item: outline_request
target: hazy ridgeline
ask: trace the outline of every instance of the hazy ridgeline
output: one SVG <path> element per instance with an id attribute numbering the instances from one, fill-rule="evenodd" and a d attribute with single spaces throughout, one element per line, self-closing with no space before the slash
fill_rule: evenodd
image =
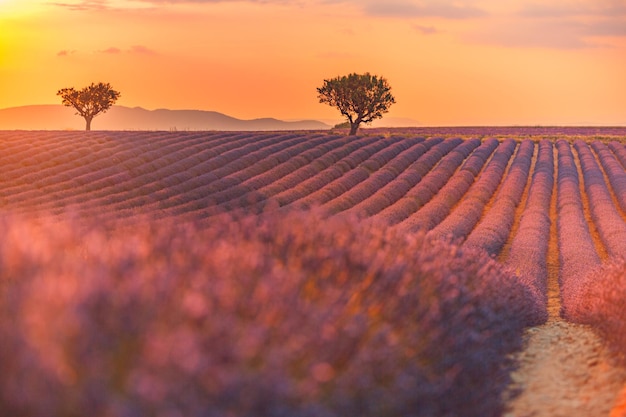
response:
<path id="1" fill-rule="evenodd" d="M 240 416 L 441 415 L 500 416 L 511 363 L 508 355 L 520 348 L 523 327 L 545 322 L 550 251 L 557 251 L 563 317 L 596 326 L 624 353 L 626 310 L 619 299 L 624 292 L 624 205 L 626 150 L 619 140 L 559 140 L 432 137 L 387 134 L 350 137 L 322 133 L 160 132 L 13 132 L 0 132 L 0 231 L 4 237 L 0 244 L 0 414 L 22 416 L 114 416 L 165 415 Z"/>

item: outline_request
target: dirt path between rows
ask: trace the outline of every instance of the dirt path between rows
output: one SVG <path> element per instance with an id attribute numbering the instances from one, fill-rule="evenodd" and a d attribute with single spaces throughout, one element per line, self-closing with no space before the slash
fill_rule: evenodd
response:
<path id="1" fill-rule="evenodd" d="M 509 408 L 503 417 L 626 417 L 626 369 L 616 364 L 615 357 L 591 327 L 570 323 L 560 317 L 560 300 L 558 280 L 559 267 L 555 225 L 553 223 L 548 260 L 548 304 L 549 320 L 543 325 L 527 329 L 525 337 L 526 348 L 517 356 L 519 367 L 512 375 L 513 383 L 511 388 L 521 390 L 521 394 L 508 404 Z"/>
<path id="2" fill-rule="evenodd" d="M 604 344 L 602 340 L 590 327 L 567 322 L 559 317 L 560 303 L 556 279 L 552 279 L 548 294 L 548 303 L 550 318 L 546 324 L 527 329 L 525 337 L 526 347 L 517 357 L 520 366 L 512 375 L 514 389 L 521 389 L 522 393 L 509 404 L 510 410 L 503 415 L 506 417 L 626 417 L 626 391 L 621 391 L 626 383 L 626 370 L 615 363 L 615 358 Z"/>
<path id="3" fill-rule="evenodd" d="M 510 403 L 511 410 L 505 413 L 505 417 L 565 417 L 626 416 L 626 408 L 622 408 L 621 413 L 617 412 L 618 397 L 626 379 L 626 371 L 616 366 L 610 353 L 599 338 L 589 327 L 569 323 L 562 320 L 552 318 L 544 325 L 527 329 L 527 347 L 518 357 L 520 367 L 512 376 L 516 388 L 522 389 L 522 394 Z"/>

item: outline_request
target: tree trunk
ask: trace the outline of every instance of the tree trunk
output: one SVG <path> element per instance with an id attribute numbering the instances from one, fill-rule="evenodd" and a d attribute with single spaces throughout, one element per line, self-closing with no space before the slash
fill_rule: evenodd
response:
<path id="1" fill-rule="evenodd" d="M 86 131 L 90 131 L 91 129 L 91 124 L 92 118 L 87 117 L 85 118 L 86 122 Z"/>
<path id="2" fill-rule="evenodd" d="M 351 123 L 351 128 L 349 134 L 351 136 L 357 135 L 356 134 L 360 123 L 358 122 L 353 122 L 355 123 Z"/>

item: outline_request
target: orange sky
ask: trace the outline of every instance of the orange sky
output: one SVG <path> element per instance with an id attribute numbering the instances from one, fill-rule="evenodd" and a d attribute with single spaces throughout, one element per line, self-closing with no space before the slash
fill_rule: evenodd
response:
<path id="1" fill-rule="evenodd" d="M 132 107 L 215 110 L 240 118 L 274 117 L 282 119 L 341 119 L 339 111 L 318 103 L 316 90 L 324 79 L 353 72 L 369 72 L 387 77 L 397 102 L 382 121 L 408 117 L 422 125 L 598 125 L 626 125 L 626 0 L 567 0 L 546 2 L 521 0 L 171 0 L 0 0 L 0 108 L 32 104 L 61 103 L 55 92 L 62 87 L 82 87 L 92 82 L 109 82 L 123 94 L 118 104 Z"/>

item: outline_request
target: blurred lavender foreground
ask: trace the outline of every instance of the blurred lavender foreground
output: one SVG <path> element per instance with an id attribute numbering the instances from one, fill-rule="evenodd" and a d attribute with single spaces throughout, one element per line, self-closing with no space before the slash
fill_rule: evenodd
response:
<path id="1" fill-rule="evenodd" d="M 403 235 L 372 224 L 365 226 L 340 215 L 328 219 L 311 212 L 296 212 L 286 215 L 216 218 L 207 228 L 177 223 L 174 217 L 167 221 L 136 223 L 118 232 L 98 226 L 97 218 L 89 228 L 79 227 L 70 220 L 52 221 L 17 218 L 0 220 L 0 416 L 77 416 L 467 416 L 492 416 L 501 415 L 512 363 L 509 354 L 522 348 L 522 332 L 533 309 L 531 293 L 482 252 L 427 239 L 423 234 Z"/>

